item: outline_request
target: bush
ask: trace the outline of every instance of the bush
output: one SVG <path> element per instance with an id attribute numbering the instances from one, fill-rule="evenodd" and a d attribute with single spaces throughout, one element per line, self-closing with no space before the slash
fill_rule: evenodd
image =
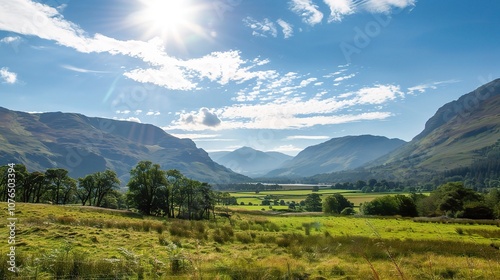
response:
<path id="1" fill-rule="evenodd" d="M 239 232 L 241 233 L 236 233 L 235 238 L 242 243 L 247 244 L 253 242 L 253 240 L 250 234 L 246 232 Z"/>

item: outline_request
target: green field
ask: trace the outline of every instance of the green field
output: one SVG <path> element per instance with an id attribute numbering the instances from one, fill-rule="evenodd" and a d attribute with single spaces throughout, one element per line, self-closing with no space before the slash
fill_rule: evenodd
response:
<path id="1" fill-rule="evenodd" d="M 418 223 L 410 219 L 325 216 L 321 214 L 314 216 L 302 213 L 287 213 L 264 215 L 258 210 L 256 215 L 248 211 L 233 212 L 230 219 L 222 217 L 209 221 L 188 221 L 158 218 L 148 218 L 129 212 L 86 207 L 25 204 L 18 203 L 16 207 L 16 262 L 20 270 L 17 275 L 7 271 L 7 241 L 1 248 L 0 279 L 361 279 L 500 279 L 500 228 L 496 225 L 437 223 Z M 8 237 L 8 228 L 4 226 L 0 230 L 0 236 Z M 6 211 L 6 204 L 2 203 L 2 211 Z"/>
<path id="2" fill-rule="evenodd" d="M 311 189 L 302 189 L 298 190 L 284 190 L 262 191 L 257 194 L 254 192 L 229 192 L 230 195 L 237 198 L 238 203 L 242 202 L 246 205 L 230 206 L 233 208 L 237 208 L 257 210 L 263 208 L 268 209 L 268 207 L 260 205 L 264 199 L 264 196 L 271 195 L 280 200 L 284 200 L 286 202 L 290 202 L 294 201 L 297 203 L 302 200 L 306 199 L 307 195 L 313 193 Z M 390 194 L 391 193 L 363 193 L 359 191 L 347 190 L 336 190 L 328 188 L 321 188 L 317 193 L 324 197 L 330 195 L 337 193 L 340 193 L 350 201 L 357 207 L 362 203 L 371 201 L 377 197 L 378 197 Z M 273 206 L 272 209 L 287 209 L 287 206 Z M 253 205 L 251 206 L 247 205 L 250 201 Z M 397 193 L 401 195 L 405 193 Z"/>

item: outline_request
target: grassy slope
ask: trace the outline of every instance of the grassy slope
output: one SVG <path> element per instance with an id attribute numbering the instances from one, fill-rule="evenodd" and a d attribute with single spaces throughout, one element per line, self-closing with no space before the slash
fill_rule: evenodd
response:
<path id="1" fill-rule="evenodd" d="M 416 223 L 410 220 L 320 216 L 258 216 L 239 213 L 233 215 L 230 224 L 227 218 L 219 218 L 217 222 L 194 222 L 143 218 L 125 212 L 66 206 L 17 204 L 17 262 L 23 265 L 22 276 L 32 276 L 36 273 L 39 279 L 50 279 L 57 267 L 70 267 L 60 275 L 68 275 L 87 263 L 93 263 L 92 270 L 86 271 L 94 276 L 100 273 L 112 273 L 118 278 L 136 278 L 141 273 L 148 280 L 155 275 L 162 279 L 237 279 L 276 279 L 291 274 L 297 277 L 307 275 L 322 276 L 328 279 L 366 279 L 375 274 L 381 279 L 402 279 L 397 269 L 401 270 L 406 279 L 444 279 L 451 276 L 457 279 L 494 279 L 500 276 L 500 266 L 499 251 L 492 246 L 500 246 L 500 230 L 496 226 Z M 166 277 L 172 274 L 173 253 L 164 246 L 171 241 L 182 246 L 176 256 L 185 260 L 186 268 L 174 277 Z M 5 271 L 5 258 L 7 246 L 2 246 L 1 252 L 2 270 Z M 7 227 L 0 227 L 0 236 L 8 236 Z M 305 227 L 311 228 L 307 236 Z M 7 206 L 2 203 L 2 211 Z"/>

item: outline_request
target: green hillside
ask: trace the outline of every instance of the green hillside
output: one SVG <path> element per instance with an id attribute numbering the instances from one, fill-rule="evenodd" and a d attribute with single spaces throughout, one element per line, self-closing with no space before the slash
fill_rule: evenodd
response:
<path id="1" fill-rule="evenodd" d="M 31 114 L 13 111 L 0 107 L 0 164 L 14 163 L 23 164 L 31 171 L 38 171 L 56 167 L 67 169 L 73 178 L 82 177 L 88 174 L 107 169 L 114 170 L 123 182 L 127 182 L 130 169 L 142 160 L 149 160 L 159 164 L 165 169 L 177 169 L 191 178 L 211 183 L 241 181 L 249 181 L 247 177 L 236 173 L 212 161 L 205 151 L 196 147 L 195 143 L 188 139 L 179 139 L 152 125 L 100 118 L 91 118 L 78 114 L 56 112 L 52 113 Z"/>

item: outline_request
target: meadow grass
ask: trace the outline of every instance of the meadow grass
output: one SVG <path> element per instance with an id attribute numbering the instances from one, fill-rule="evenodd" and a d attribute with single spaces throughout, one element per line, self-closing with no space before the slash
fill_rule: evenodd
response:
<path id="1" fill-rule="evenodd" d="M 230 219 L 225 218 L 209 221 L 190 221 L 144 217 L 131 212 L 84 208 L 19 203 L 17 207 L 16 258 L 20 272 L 14 274 L 6 270 L 6 245 L 0 251 L 0 279 L 65 279 L 496 279 L 500 278 L 500 228 L 495 225 L 414 222 L 410 219 L 390 218 L 295 215 L 291 214 L 253 215 L 248 212 L 234 212 Z M 1 227 L 0 236 L 7 236 L 7 227 Z"/>

